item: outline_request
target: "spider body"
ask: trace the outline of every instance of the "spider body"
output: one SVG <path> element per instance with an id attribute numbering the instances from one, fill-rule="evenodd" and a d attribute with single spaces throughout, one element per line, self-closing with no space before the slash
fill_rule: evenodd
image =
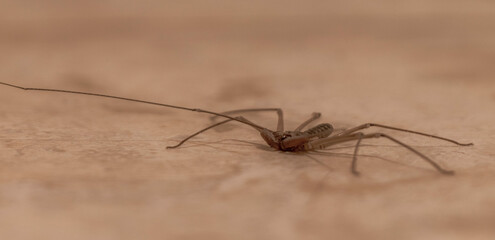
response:
<path id="1" fill-rule="evenodd" d="M 260 134 L 267 144 L 273 148 L 280 151 L 289 152 L 296 152 L 312 150 L 307 143 L 315 139 L 320 139 L 325 138 L 331 135 L 333 131 L 333 126 L 328 123 L 323 123 L 325 124 L 320 124 L 303 132 L 299 131 L 271 131 L 265 128 L 260 131 Z"/>

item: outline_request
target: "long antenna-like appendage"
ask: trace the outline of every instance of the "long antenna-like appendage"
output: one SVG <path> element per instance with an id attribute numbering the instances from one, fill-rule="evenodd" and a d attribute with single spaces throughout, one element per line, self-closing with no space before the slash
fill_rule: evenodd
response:
<path id="1" fill-rule="evenodd" d="M 123 100 L 128 101 L 141 103 L 160 106 L 165 107 L 178 109 L 196 112 L 204 113 L 217 116 L 226 118 L 235 121 L 251 126 L 257 129 L 264 129 L 264 128 L 253 123 L 243 121 L 240 119 L 223 114 L 201 109 L 184 107 L 166 104 L 160 103 L 141 100 L 129 98 L 114 96 L 102 94 L 76 91 L 55 89 L 35 88 L 28 88 L 2 82 L 0 82 L 1 85 L 3 85 L 27 91 L 37 91 L 54 92 L 76 94 L 94 96 L 108 98 Z"/>

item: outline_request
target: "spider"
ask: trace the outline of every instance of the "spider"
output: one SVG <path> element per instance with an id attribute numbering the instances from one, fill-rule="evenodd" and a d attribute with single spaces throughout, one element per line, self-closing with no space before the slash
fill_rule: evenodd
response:
<path id="1" fill-rule="evenodd" d="M 28 91 L 36 91 L 53 92 L 86 95 L 116 99 L 190 111 L 203 113 L 212 115 L 212 119 L 218 117 L 222 117 L 226 119 L 211 125 L 187 137 L 176 145 L 166 147 L 169 149 L 176 148 L 180 146 L 190 139 L 210 129 L 229 122 L 234 121 L 250 126 L 257 130 L 266 143 L 271 147 L 277 150 L 287 152 L 304 152 L 322 149 L 335 145 L 347 142 L 355 141 L 354 153 L 350 168 L 351 173 L 357 176 L 360 174 L 357 170 L 357 156 L 361 142 L 365 139 L 380 138 L 385 138 L 407 149 L 421 158 L 432 166 L 439 172 L 443 174 L 450 175 L 454 174 L 454 171 L 444 169 L 434 161 L 425 155 L 409 145 L 400 141 L 393 137 L 383 133 L 378 132 L 372 133 L 363 133 L 361 130 L 374 127 L 410 133 L 445 141 L 461 146 L 470 146 L 474 143 L 463 143 L 450 139 L 426 133 L 374 123 L 367 123 L 348 129 L 342 131 L 338 133 L 334 133 L 334 127 L 328 123 L 321 124 L 303 131 L 306 126 L 321 117 L 321 113 L 316 112 L 309 118 L 292 131 L 288 131 L 284 130 L 284 121 L 282 108 L 258 108 L 234 110 L 220 113 L 196 108 L 192 108 L 160 103 L 102 94 L 67 90 L 40 88 L 29 88 L 3 82 L 0 83 L 2 85 Z M 258 112 L 261 111 L 272 111 L 277 113 L 278 117 L 277 130 L 275 131 L 269 129 L 258 125 L 241 116 L 232 116 L 239 114 L 249 112 Z"/>

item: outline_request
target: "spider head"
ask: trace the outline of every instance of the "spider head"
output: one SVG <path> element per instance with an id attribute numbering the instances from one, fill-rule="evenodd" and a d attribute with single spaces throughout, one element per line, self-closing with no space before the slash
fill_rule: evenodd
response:
<path id="1" fill-rule="evenodd" d="M 273 148 L 279 150 L 281 150 L 280 145 L 280 143 L 284 136 L 284 133 L 280 132 L 276 132 L 269 130 L 265 128 L 260 130 L 260 134 L 267 144 Z"/>

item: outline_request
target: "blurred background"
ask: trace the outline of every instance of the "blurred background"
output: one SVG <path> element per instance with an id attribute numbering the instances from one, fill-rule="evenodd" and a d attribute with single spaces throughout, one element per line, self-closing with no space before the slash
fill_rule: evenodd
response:
<path id="1" fill-rule="evenodd" d="M 228 1 L 224 0 L 162 1 L 155 0 L 129 1 L 0 0 L 0 81 L 31 87 L 55 88 L 103 93 L 217 111 L 257 107 L 280 107 L 285 110 L 286 128 L 293 128 L 317 111 L 323 113 L 322 120 L 343 128 L 367 122 L 376 122 L 428 132 L 477 144 L 472 148 L 461 148 L 401 133 L 393 135 L 413 145 L 445 167 L 459 172 L 455 178 L 443 178 L 411 153 L 386 141 L 377 141 L 374 146 L 363 148 L 360 166 L 363 176 L 355 179 L 348 171 L 352 149 L 345 149 L 339 156 L 329 152 L 311 155 L 281 154 L 260 146 L 263 142 L 255 131 L 235 124 L 197 137 L 189 147 L 172 151 L 164 149 L 209 123 L 205 115 L 88 97 L 26 92 L 0 86 L 0 165 L 0 239 L 60 238 L 69 239 L 164 239 L 327 239 L 332 238 L 407 239 L 490 239 L 494 237 L 495 207 L 493 151 L 495 86 L 495 3 L 487 0 L 461 1 L 318 1 Z M 247 115 L 252 120 L 274 130 L 276 118 L 268 113 Z M 382 156 L 391 161 L 378 160 L 367 155 Z"/>

